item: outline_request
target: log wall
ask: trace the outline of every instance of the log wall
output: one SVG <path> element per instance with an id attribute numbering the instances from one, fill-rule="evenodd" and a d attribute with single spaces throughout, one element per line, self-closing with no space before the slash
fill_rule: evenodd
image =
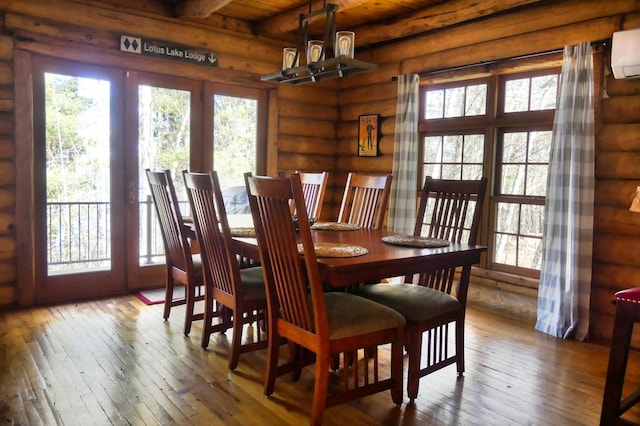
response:
<path id="1" fill-rule="evenodd" d="M 345 79 L 298 86 L 278 85 L 259 82 L 259 75 L 271 72 L 279 66 L 282 42 L 252 36 L 250 28 L 240 21 L 217 22 L 215 18 L 185 22 L 172 18 L 167 8 L 154 1 L 140 2 L 84 0 L 32 0 L 3 2 L 0 8 L 3 18 L 0 44 L 0 307 L 16 302 L 17 263 L 29 265 L 32 259 L 16 260 L 15 217 L 16 195 L 15 123 L 14 112 L 24 104 L 22 99 L 14 99 L 14 66 L 18 52 L 59 56 L 67 59 L 121 66 L 157 73 L 173 73 L 190 78 L 269 89 L 271 94 L 269 113 L 269 174 L 288 173 L 295 170 L 328 170 L 330 174 L 323 219 L 336 218 L 346 174 L 351 171 L 382 174 L 391 173 L 397 86 L 392 77 L 405 73 L 415 72 L 424 75 L 423 81 L 436 78 L 430 72 L 559 49 L 568 44 L 609 39 L 614 31 L 640 27 L 639 6 L 637 0 L 577 0 L 543 2 L 468 24 L 454 26 L 432 33 L 356 51 L 357 58 L 379 64 L 379 70 Z M 609 301 L 611 292 L 640 282 L 639 248 L 640 216 L 625 212 L 636 185 L 640 183 L 640 120 L 637 116 L 640 94 L 638 81 L 608 79 L 598 82 L 603 100 L 598 140 L 592 324 L 595 337 L 609 336 L 612 311 Z M 536 284 L 534 280 L 477 270 L 470 292 L 470 303 L 535 321 Z M 163 40 L 170 34 L 172 42 L 219 52 L 221 67 L 214 69 L 182 64 L 167 67 L 166 61 L 126 56 L 117 50 L 119 35 L 129 33 L 133 27 L 138 36 Z M 364 114 L 380 114 L 380 157 L 357 157 L 358 117 Z M 476 77 L 490 71 L 491 67 L 480 66 L 466 71 Z M 455 71 L 440 75 L 457 79 Z M 233 30 L 214 29 L 212 25 Z"/>
<path id="2" fill-rule="evenodd" d="M 636 186 L 640 185 L 640 79 L 615 80 L 612 75 L 608 75 L 603 95 L 601 124 L 597 138 L 594 253 L 591 303 L 591 329 L 594 336 L 607 338 L 611 333 L 615 306 L 611 302 L 613 294 L 619 290 L 640 285 L 640 213 L 629 212 L 629 207 L 635 194 Z M 635 337 L 635 345 L 640 344 L 640 338 Z"/>
<path id="3" fill-rule="evenodd" d="M 341 184 L 334 173 L 336 161 L 336 122 L 338 118 L 338 97 L 335 84 L 329 81 L 318 85 L 309 84 L 296 86 L 280 85 L 278 92 L 279 105 L 278 146 L 278 174 L 288 174 L 295 171 L 330 171 L 328 189 L 321 217 L 326 220 L 335 220 L 334 214 L 335 206 L 331 194 L 335 193 L 337 187 Z"/>
<path id="4" fill-rule="evenodd" d="M 458 72 L 446 72 L 439 76 L 430 72 L 562 49 L 566 45 L 610 39 L 614 31 L 640 27 L 639 4 L 634 0 L 585 0 L 556 2 L 525 8 L 498 16 L 369 50 L 356 52 L 359 58 L 379 64 L 378 71 L 342 81 L 340 85 L 340 122 L 338 126 L 338 156 L 335 174 L 342 176 L 351 170 L 378 173 L 391 173 L 395 118 L 396 84 L 391 81 L 393 76 L 403 73 L 421 73 L 421 82 L 465 76 L 481 77 L 491 71 L 491 67 L 478 66 Z M 640 183 L 639 130 L 637 116 L 640 112 L 638 101 L 638 80 L 619 82 L 607 77 L 608 92 L 603 92 L 604 81 L 596 81 L 596 93 L 601 97 L 610 96 L 602 104 L 602 129 L 598 135 L 598 152 L 596 192 L 596 235 L 594 243 L 594 271 L 592 303 L 592 337 L 606 339 L 610 338 L 613 310 L 610 299 L 614 291 L 640 283 L 639 247 L 640 215 L 633 216 L 626 212 L 636 185 Z M 531 321 L 532 326 L 536 319 L 537 280 L 479 269 L 474 272 L 468 303 Z M 380 113 L 382 122 L 381 157 L 359 159 L 354 153 L 358 114 Z M 605 136 L 609 140 L 607 149 L 602 147 Z M 617 200 L 609 200 L 616 193 Z M 530 70 L 537 66 L 533 61 Z"/>
<path id="5" fill-rule="evenodd" d="M 291 86 L 260 82 L 260 75 L 272 72 L 280 66 L 282 42 L 253 36 L 247 24 L 227 19 L 217 22 L 215 17 L 205 20 L 183 21 L 173 18 L 171 8 L 158 2 L 134 2 L 87 0 L 32 0 L 3 2 L 0 6 L 2 25 L 0 36 L 0 307 L 28 303 L 33 298 L 24 296 L 24 286 L 18 289 L 18 282 L 33 281 L 33 262 L 29 247 L 17 247 L 15 228 L 27 229 L 31 222 L 29 197 L 18 200 L 26 217 L 16 218 L 16 149 L 15 129 L 22 126 L 14 120 L 15 109 L 28 114 L 30 88 L 22 85 L 29 77 L 14 76 L 13 69 L 19 61 L 22 69 L 29 69 L 30 55 L 46 55 L 76 61 L 161 74 L 169 74 L 204 81 L 265 89 L 270 92 L 268 127 L 268 174 L 273 175 L 299 170 L 333 170 L 335 166 L 336 129 L 338 96 L 335 83 L 327 82 L 321 85 Z M 214 68 L 127 54 L 119 51 L 119 38 L 122 33 L 189 46 L 219 53 L 219 68 Z M 14 105 L 14 93 L 23 98 Z M 22 240 L 28 246 L 32 240 L 31 236 Z M 22 167 L 19 174 L 28 175 L 29 171 Z M 21 259 L 16 259 L 17 252 L 24 253 Z"/>

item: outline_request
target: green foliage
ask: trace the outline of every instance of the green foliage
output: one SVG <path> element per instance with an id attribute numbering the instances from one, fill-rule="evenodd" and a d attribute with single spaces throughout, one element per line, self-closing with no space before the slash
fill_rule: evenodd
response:
<path id="1" fill-rule="evenodd" d="M 218 174 L 223 188 L 232 186 L 244 185 L 243 176 L 245 172 L 255 173 L 256 169 L 257 111 L 257 104 L 256 100 L 225 96 L 215 96 L 214 101 L 214 167 Z"/>
<path id="2" fill-rule="evenodd" d="M 108 179 L 105 179 L 105 164 L 108 168 L 109 132 L 109 111 L 108 82 L 53 74 L 45 74 L 46 120 L 47 195 L 48 201 L 103 200 L 108 196 Z"/>

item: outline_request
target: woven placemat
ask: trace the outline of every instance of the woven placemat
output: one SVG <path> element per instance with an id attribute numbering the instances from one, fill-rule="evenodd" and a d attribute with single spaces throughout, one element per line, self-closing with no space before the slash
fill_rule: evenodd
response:
<path id="1" fill-rule="evenodd" d="M 364 255 L 368 253 L 368 249 L 360 246 L 342 243 L 314 243 L 315 252 L 317 257 L 355 257 Z M 304 252 L 302 244 L 298 244 L 298 252 L 303 255 Z"/>
<path id="2" fill-rule="evenodd" d="M 231 234 L 232 236 L 237 237 L 256 237 L 255 229 L 252 227 L 232 227 L 234 228 L 230 228 Z"/>
<path id="3" fill-rule="evenodd" d="M 391 236 L 385 236 L 381 238 L 383 242 L 396 245 L 414 247 L 428 248 L 445 247 L 451 243 L 447 240 L 433 238 L 429 238 L 420 236 L 402 235 L 393 235 Z"/>
<path id="4" fill-rule="evenodd" d="M 317 230 L 340 231 L 349 231 L 358 230 L 362 227 L 360 225 L 348 223 L 338 222 L 318 222 L 312 225 L 311 228 L 313 230 Z"/>

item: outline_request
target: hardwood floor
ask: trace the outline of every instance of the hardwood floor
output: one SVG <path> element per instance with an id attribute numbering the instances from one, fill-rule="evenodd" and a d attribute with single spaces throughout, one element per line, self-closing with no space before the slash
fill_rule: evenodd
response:
<path id="1" fill-rule="evenodd" d="M 306 368 L 299 382 L 292 382 L 287 375 L 277 381 L 275 393 L 270 397 L 263 396 L 263 380 L 266 351 L 242 354 L 237 371 L 231 372 L 227 369 L 229 337 L 215 334 L 207 351 L 199 347 L 201 323 L 196 322 L 189 338 L 182 335 L 184 310 L 174 309 L 168 322 L 162 320 L 162 305 L 146 306 L 133 295 L 116 298 L 17 311 L 0 312 L 0 422 L 9 425 L 108 425 L 184 424 L 233 425 L 298 425 L 307 423 L 313 386 L 313 369 Z M 457 379 L 454 365 L 421 379 L 419 397 L 414 404 L 403 403 L 399 408 L 394 405 L 388 392 L 327 409 L 324 416 L 326 425 L 598 425 L 608 356 L 608 346 L 556 339 L 535 331 L 530 324 L 470 308 L 467 315 L 466 372 L 462 379 Z M 640 357 L 635 353 L 631 355 L 627 384 L 629 389 L 640 384 Z M 623 418 L 640 424 L 640 407 L 634 407 Z"/>

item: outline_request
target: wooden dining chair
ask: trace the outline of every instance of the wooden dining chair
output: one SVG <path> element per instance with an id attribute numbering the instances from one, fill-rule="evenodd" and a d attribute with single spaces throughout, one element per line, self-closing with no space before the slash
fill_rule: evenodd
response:
<path id="1" fill-rule="evenodd" d="M 166 268 L 166 285 L 165 300 L 163 316 L 165 320 L 169 319 L 171 307 L 186 304 L 184 334 L 189 335 L 193 321 L 204 319 L 203 313 L 195 313 L 195 302 L 204 299 L 202 288 L 204 282 L 200 255 L 192 253 L 185 231 L 185 225 L 179 206 L 172 178 L 169 170 L 159 171 L 152 171 L 146 168 L 146 173 L 153 201 L 159 222 L 165 250 Z M 173 299 L 175 284 L 185 286 L 185 297 Z"/>
<path id="2" fill-rule="evenodd" d="M 319 219 L 322 210 L 325 193 L 329 175 L 328 172 L 295 172 L 300 175 L 307 212 L 307 217 L 314 219 Z M 295 207 L 292 203 L 291 208 L 291 213 L 295 215 Z"/>
<path id="3" fill-rule="evenodd" d="M 458 268 L 433 270 L 419 275 L 414 285 L 414 277 L 407 277 L 404 284 L 381 284 L 367 285 L 352 289 L 352 293 L 391 307 L 403 315 L 407 323 L 405 335 L 408 358 L 408 396 L 412 401 L 417 397 L 420 378 L 455 362 L 459 374 L 464 373 L 464 323 L 471 264 L 461 267 L 456 289 L 454 279 Z M 440 180 L 427 177 L 422 191 L 415 228 L 413 235 L 448 240 L 454 243 L 466 242 L 476 244 L 488 178 L 476 180 Z M 449 326 L 455 323 L 455 339 L 453 350 L 449 339 Z M 427 351 L 426 358 L 422 354 L 424 332 Z M 426 364 L 421 363 L 423 357 Z"/>
<path id="4" fill-rule="evenodd" d="M 216 172 L 207 173 L 190 173 L 183 170 L 183 175 L 200 249 L 205 280 L 205 298 L 204 321 L 201 344 L 202 348 L 208 348 L 211 334 L 219 331 L 224 333 L 231 325 L 233 332 L 228 367 L 233 371 L 237 366 L 240 354 L 255 350 L 267 348 L 266 334 L 262 332 L 264 325 L 257 322 L 265 320 L 267 306 L 262 267 L 241 268 L 233 247 L 233 243 L 222 194 Z M 244 325 L 256 322 L 256 329 L 250 342 L 243 342 L 242 334 Z"/>
<path id="5" fill-rule="evenodd" d="M 609 358 L 604 389 L 603 400 L 601 411 L 600 426 L 626 424 L 619 418 L 625 413 L 640 402 L 640 390 L 637 385 L 632 385 L 630 380 L 625 381 L 630 351 L 632 351 L 632 337 L 635 324 L 640 323 L 640 287 L 619 290 L 615 295 L 615 314 L 609 354 Z"/>
<path id="6" fill-rule="evenodd" d="M 338 222 L 345 222 L 359 225 L 365 228 L 382 229 L 389 202 L 390 191 L 392 179 L 392 175 L 384 175 L 380 176 L 349 173 L 347 179 L 338 217 Z"/>
<path id="7" fill-rule="evenodd" d="M 265 395 L 274 393 L 276 376 L 292 372 L 294 378 L 299 378 L 302 366 L 315 362 L 315 380 L 311 414 L 311 424 L 321 424 L 325 408 L 389 389 L 396 405 L 402 403 L 402 356 L 404 320 L 401 315 L 391 309 L 345 292 L 324 293 L 305 207 L 300 209 L 299 233 L 291 222 L 290 205 L 291 200 L 299 207 L 304 206 L 304 196 L 299 176 L 294 174 L 285 178 L 246 177 L 250 205 L 254 221 L 267 288 L 269 340 Z M 331 356 L 343 354 L 343 390 L 328 395 Z M 383 374 L 384 369 L 380 368 L 377 347 L 391 343 L 390 374 Z M 285 337 L 291 346 L 287 363 L 279 364 L 278 337 Z M 371 358 L 365 357 L 358 361 L 358 351 L 370 347 L 374 348 Z"/>

